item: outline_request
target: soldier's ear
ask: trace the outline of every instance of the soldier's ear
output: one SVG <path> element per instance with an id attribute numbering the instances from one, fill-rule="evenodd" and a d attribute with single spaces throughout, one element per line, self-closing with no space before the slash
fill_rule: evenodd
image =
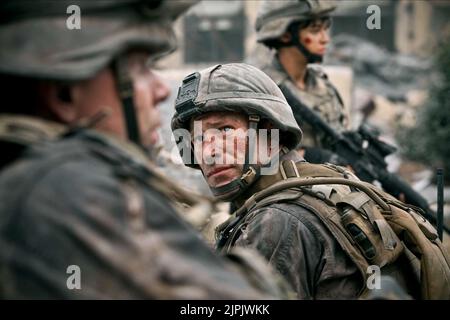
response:
<path id="1" fill-rule="evenodd" d="M 46 110 L 51 116 L 53 118 L 60 122 L 68 124 L 72 123 L 76 120 L 77 116 L 77 112 L 76 107 L 73 100 L 73 86 L 65 84 L 60 84 L 51 82 L 48 82 L 40 84 L 39 89 L 41 98 L 43 99 Z"/>

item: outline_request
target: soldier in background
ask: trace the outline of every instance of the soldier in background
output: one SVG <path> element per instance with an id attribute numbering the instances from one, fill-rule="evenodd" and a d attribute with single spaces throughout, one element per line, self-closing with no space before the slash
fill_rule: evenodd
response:
<path id="1" fill-rule="evenodd" d="M 296 121 L 289 105 L 277 85 L 263 72 L 247 64 L 226 64 L 213 66 L 187 76 L 183 81 L 176 98 L 172 127 L 184 165 L 200 170 L 214 195 L 218 199 L 231 202 L 237 210 L 217 230 L 217 249 L 227 252 L 235 247 L 255 248 L 291 284 L 299 299 L 346 299 L 367 298 L 373 288 L 369 283 L 368 267 L 378 267 L 381 274 L 391 276 L 405 292 L 415 298 L 434 299 L 447 299 L 450 295 L 450 260 L 437 236 L 436 230 L 411 207 L 399 202 L 368 183 L 360 181 L 354 174 L 342 167 L 330 164 L 323 165 L 307 163 L 296 150 L 302 138 L 302 132 Z"/>
<path id="2" fill-rule="evenodd" d="M 265 62 L 258 66 L 274 80 L 285 95 L 297 121 L 305 133 L 300 152 L 309 163 L 331 163 L 346 166 L 353 171 L 362 179 L 372 183 L 377 182 L 388 192 L 401 200 L 422 208 L 426 213 L 427 218 L 435 222 L 435 215 L 424 198 L 394 174 L 388 173 L 385 158 L 396 149 L 382 142 L 377 133 L 364 123 L 356 130 L 350 132 L 349 120 L 338 92 L 316 64 L 322 63 L 330 38 L 331 14 L 336 8 L 335 1 L 325 0 L 298 0 L 276 1 L 264 0 L 257 15 L 256 26 L 257 41 L 272 49 L 273 56 L 269 63 Z M 341 134 L 358 150 L 359 154 L 366 154 L 365 159 L 359 164 L 351 154 L 342 152 L 335 138 Z M 325 131 L 313 119 L 306 120 L 305 112 L 301 110 L 301 105 L 313 111 L 324 124 L 336 133 L 335 137 Z M 373 140 L 367 147 L 364 140 Z M 375 107 L 373 103 L 367 106 L 370 109 Z M 373 153 L 367 150 L 378 150 Z M 347 137 L 353 137 L 351 142 Z"/>
<path id="3" fill-rule="evenodd" d="M 326 52 L 327 46 L 330 40 L 331 13 L 336 7 L 333 1 L 311 0 L 296 0 L 278 1 L 264 0 L 258 12 L 256 24 L 257 41 L 271 49 L 273 54 L 271 59 L 259 62 L 256 66 L 270 76 L 279 86 L 284 85 L 304 104 L 319 114 L 331 127 L 340 132 L 349 128 L 349 118 L 345 111 L 341 97 L 324 72 L 316 65 L 310 65 L 321 63 Z M 301 151 L 307 161 L 314 163 L 320 163 L 329 162 L 337 164 L 346 164 L 345 160 L 328 150 L 324 149 L 321 134 L 314 131 L 310 125 L 304 122 L 300 124 L 304 133 Z M 293 110 L 295 116 L 297 110 Z"/>
<path id="4" fill-rule="evenodd" d="M 217 256 L 179 216 L 170 203 L 178 188 L 154 170 L 148 155 L 155 142 L 159 119 L 158 104 L 169 96 L 169 89 L 154 72 L 149 62 L 174 49 L 176 43 L 171 22 L 191 5 L 193 1 L 140 1 L 136 0 L 84 1 L 34 1 L 13 0 L 0 3 L 0 87 L 2 99 L 0 103 L 0 144 L 2 152 L 0 171 L 0 297 L 8 299 L 115 298 L 202 299 L 247 299 L 281 297 L 278 283 L 257 257 L 248 252 L 235 252 L 230 259 Z M 81 9 L 81 29 L 70 30 L 66 24 L 68 7 L 75 4 Z"/>

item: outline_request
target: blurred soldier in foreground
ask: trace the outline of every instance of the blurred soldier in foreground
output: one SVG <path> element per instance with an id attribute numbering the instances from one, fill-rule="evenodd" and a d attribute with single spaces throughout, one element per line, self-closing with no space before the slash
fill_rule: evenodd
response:
<path id="1" fill-rule="evenodd" d="M 237 209 L 230 218 L 218 228 L 217 249 L 227 252 L 236 246 L 257 249 L 294 288 L 299 299 L 351 299 L 371 297 L 370 292 L 377 289 L 371 280 L 381 275 L 391 276 L 405 292 L 415 298 L 434 299 L 450 299 L 450 261 L 433 227 L 411 207 L 404 204 L 368 183 L 363 182 L 342 166 L 309 164 L 296 151 L 302 137 L 302 132 L 295 120 L 291 109 L 277 85 L 264 72 L 245 64 L 227 64 L 214 66 L 187 76 L 179 89 L 172 126 L 180 153 L 186 165 L 201 170 L 213 194 L 219 199 L 232 202 Z M 373 270 L 381 272 L 372 276 Z"/>
<path id="2" fill-rule="evenodd" d="M 148 64 L 156 58 L 171 51 L 175 44 L 172 21 L 190 5 L 192 1 L 154 1 L 122 0 L 100 1 L 3 1 L 0 5 L 0 77 L 1 81 L 0 130 L 1 159 L 0 184 L 0 297 L 9 299 L 24 298 L 71 298 L 244 299 L 280 297 L 277 283 L 263 264 L 249 252 L 236 252 L 228 259 L 217 256 L 177 214 L 169 202 L 178 188 L 154 171 L 147 155 L 157 139 L 156 133 L 159 123 L 158 104 L 168 96 L 169 90 Z M 80 29 L 70 30 L 66 24 L 68 6 L 76 4 L 81 11 Z"/>
<path id="3" fill-rule="evenodd" d="M 349 121 L 341 97 L 326 75 L 317 65 L 311 66 L 310 64 L 321 63 L 330 39 L 330 31 L 331 19 L 329 15 L 336 7 L 333 1 L 299 0 L 278 1 L 264 0 L 259 10 L 256 22 L 256 29 L 257 41 L 272 49 L 272 58 L 257 66 L 271 77 L 278 86 L 287 86 L 294 94 L 296 99 L 301 101 L 315 112 L 334 129 L 340 132 L 349 127 Z M 338 164 L 344 162 L 334 154 L 324 149 L 322 141 L 324 137 L 307 123 L 302 122 L 303 138 L 302 148 L 306 160 L 315 163 L 333 162 Z M 298 122 L 295 108 L 293 106 L 293 111 Z"/>

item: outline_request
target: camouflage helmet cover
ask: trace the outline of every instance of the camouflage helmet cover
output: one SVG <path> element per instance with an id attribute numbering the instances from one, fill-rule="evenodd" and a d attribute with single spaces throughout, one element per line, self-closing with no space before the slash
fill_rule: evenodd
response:
<path id="1" fill-rule="evenodd" d="M 60 0 L 56 1 L 42 0 L 33 1 L 19 0 L 0 2 L 0 73 L 54 80 L 83 80 L 91 77 L 112 61 L 114 57 L 131 48 L 137 48 L 145 50 L 156 56 L 172 51 L 175 47 L 176 40 L 171 23 L 175 18 L 196 1 L 189 0 L 173 1 L 161 0 L 105 0 L 99 1 L 77 0 Z M 69 29 L 66 23 L 73 12 L 68 9 L 70 5 L 77 5 L 80 10 L 80 29 Z"/>
<path id="2" fill-rule="evenodd" d="M 275 128 L 281 130 L 280 137 L 286 147 L 292 149 L 298 146 L 302 137 L 302 132 L 295 119 L 292 110 L 281 91 L 272 79 L 262 71 L 252 66 L 241 63 L 232 63 L 223 65 L 217 65 L 187 76 L 183 81 L 183 85 L 180 89 L 175 104 L 176 111 L 172 119 L 172 130 L 181 129 L 190 130 L 191 121 L 194 117 L 208 112 L 219 111 L 237 112 L 249 115 L 257 115 L 262 119 L 269 120 Z M 186 84 L 190 81 L 192 85 Z M 181 150 L 182 145 L 178 144 Z M 190 167 L 197 167 L 195 164 Z"/>
<path id="3" fill-rule="evenodd" d="M 264 0 L 258 11 L 256 23 L 257 41 L 259 42 L 263 42 L 276 39 L 282 36 L 293 22 L 296 22 L 310 19 L 328 14 L 336 8 L 336 2 L 332 0 L 284 0 L 280 1 L 268 0 Z"/>

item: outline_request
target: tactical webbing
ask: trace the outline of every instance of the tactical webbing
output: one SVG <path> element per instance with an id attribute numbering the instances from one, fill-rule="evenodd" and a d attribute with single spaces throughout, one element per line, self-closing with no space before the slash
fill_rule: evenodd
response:
<path id="1" fill-rule="evenodd" d="M 292 160 L 283 160 L 280 166 L 280 172 L 284 180 L 285 179 L 291 178 L 298 177 L 296 178 L 300 177 L 300 175 L 294 161 Z"/>
<path id="2" fill-rule="evenodd" d="M 250 197 L 243 206 L 232 215 L 231 219 L 217 228 L 217 248 L 223 251 L 228 250 L 242 233 L 242 227 L 250 220 L 246 220 L 248 211 L 258 215 L 258 209 L 282 201 L 291 202 L 312 212 L 322 221 L 348 256 L 356 265 L 364 280 L 368 281 L 367 266 L 378 265 L 384 273 L 391 270 L 406 271 L 405 276 L 416 283 L 406 289 L 414 298 L 431 299 L 447 299 L 450 295 L 450 258 L 432 225 L 408 205 L 402 203 L 369 184 L 358 180 L 339 178 L 343 173 L 338 173 L 330 166 L 296 163 L 301 178 L 284 178 L 278 173 L 278 183 L 271 179 L 273 184 Z M 317 200 L 317 196 L 306 192 L 310 188 L 295 188 L 315 185 L 334 185 L 338 196 L 330 196 L 334 203 L 330 205 Z M 341 193 L 339 185 L 350 186 L 361 191 L 348 194 L 346 190 Z M 363 285 L 360 297 L 367 293 L 367 287 Z M 300 196 L 295 198 L 296 193 Z"/>
<path id="3" fill-rule="evenodd" d="M 323 184 L 327 185 L 334 184 L 352 186 L 357 188 L 364 192 L 386 212 L 391 210 L 388 204 L 383 200 L 369 187 L 363 182 L 351 180 L 343 178 L 331 178 L 327 177 L 325 178 L 316 178 L 312 179 L 304 178 L 291 178 L 281 181 L 254 195 L 246 201 L 246 202 L 236 213 L 236 215 L 244 214 L 252 208 L 252 204 L 259 202 L 260 200 L 273 194 L 288 189 L 303 186 L 319 185 Z"/>

